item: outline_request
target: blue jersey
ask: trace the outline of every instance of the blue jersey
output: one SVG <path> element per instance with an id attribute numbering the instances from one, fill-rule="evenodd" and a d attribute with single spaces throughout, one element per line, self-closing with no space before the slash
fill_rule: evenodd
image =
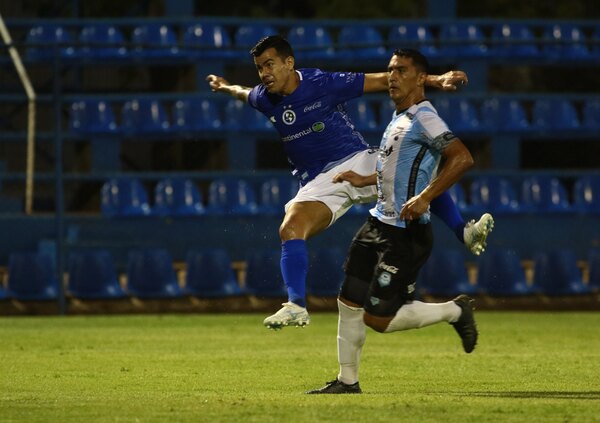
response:
<path id="1" fill-rule="evenodd" d="M 300 84 L 292 94 L 284 96 L 269 93 L 262 83 L 251 90 L 248 99 L 249 104 L 269 118 L 281 136 L 287 156 L 294 169 L 293 174 L 297 176 L 303 185 L 325 170 L 340 162 L 369 147 L 350 120 L 343 105 L 346 101 L 363 95 L 364 74 L 348 72 L 327 72 L 317 69 L 301 69 L 296 71 L 300 78 Z"/>
<path id="2" fill-rule="evenodd" d="M 450 130 L 429 101 L 424 100 L 399 113 L 394 113 L 393 117 L 383 134 L 377 162 L 377 178 L 378 200 L 375 208 L 371 209 L 370 213 L 384 223 L 400 227 L 406 227 L 406 222 L 399 218 L 403 204 L 409 199 L 423 191 L 436 174 L 443 150 L 456 138 Z M 427 223 L 431 220 L 429 210 L 419 218 L 419 223 Z"/>

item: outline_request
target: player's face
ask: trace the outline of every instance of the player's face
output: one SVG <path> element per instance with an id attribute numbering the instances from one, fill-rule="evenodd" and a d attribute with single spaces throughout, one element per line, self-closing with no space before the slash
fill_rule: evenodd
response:
<path id="1" fill-rule="evenodd" d="M 254 58 L 255 65 L 258 72 L 259 77 L 266 88 L 268 92 L 275 94 L 290 94 L 286 91 L 290 88 L 291 77 L 294 76 L 294 62 L 292 57 L 282 59 L 274 48 L 269 48 L 263 52 L 260 56 Z"/>
<path id="2" fill-rule="evenodd" d="M 398 105 L 402 104 L 407 107 L 413 104 L 404 104 L 413 100 L 419 100 L 415 97 L 420 97 L 425 78 L 425 74 L 417 70 L 414 65 L 411 58 L 393 55 L 388 66 L 388 89 L 391 99 Z"/>

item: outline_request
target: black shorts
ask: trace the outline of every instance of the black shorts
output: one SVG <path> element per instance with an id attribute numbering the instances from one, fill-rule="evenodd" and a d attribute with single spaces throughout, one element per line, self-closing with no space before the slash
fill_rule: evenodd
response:
<path id="1" fill-rule="evenodd" d="M 371 216 L 353 239 L 345 265 L 346 278 L 342 287 L 341 296 L 359 304 L 363 304 L 365 310 L 371 314 L 382 317 L 393 316 L 402 305 L 414 299 L 415 284 L 418 273 L 431 253 L 433 242 L 431 224 L 409 224 L 407 228 L 400 228 L 383 223 Z"/>

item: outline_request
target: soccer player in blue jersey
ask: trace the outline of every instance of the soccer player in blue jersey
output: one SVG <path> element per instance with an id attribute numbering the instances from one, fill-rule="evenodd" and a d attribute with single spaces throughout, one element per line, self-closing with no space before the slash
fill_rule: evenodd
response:
<path id="1" fill-rule="evenodd" d="M 278 35 L 262 38 L 251 50 L 261 83 L 253 88 L 231 84 L 220 76 L 208 75 L 207 80 L 213 91 L 226 93 L 238 99 L 245 101 L 268 117 L 280 134 L 295 176 L 299 179 L 301 187 L 296 196 L 286 204 L 284 218 L 279 230 L 282 243 L 281 271 L 288 290 L 289 299 L 278 312 L 264 320 L 265 326 L 276 329 L 289 325 L 306 326 L 310 321 L 305 302 L 305 282 L 308 265 L 306 240 L 330 226 L 355 203 L 366 203 L 376 199 L 376 189 L 371 186 L 357 188 L 348 183 L 333 183 L 333 177 L 340 172 L 352 170 L 359 174 L 368 174 L 375 169 L 376 156 L 350 121 L 343 105 L 347 101 L 369 92 L 387 91 L 388 86 L 387 73 L 324 72 L 318 69 L 295 69 L 293 50 L 287 41 Z M 486 238 L 493 226 L 493 219 L 488 213 L 478 221 L 465 224 L 450 196 L 445 193 L 432 205 L 433 209 L 468 247 L 473 252 L 478 255 L 485 249 Z M 455 83 L 466 81 L 466 75 L 458 70 L 439 76 L 427 76 L 426 85 L 449 90 L 455 89 Z"/>
<path id="2" fill-rule="evenodd" d="M 338 330 L 338 357 L 340 371 L 336 379 L 322 388 L 307 392 L 316 394 L 361 393 L 358 378 L 359 361 L 366 334 L 366 325 L 382 333 L 419 328 L 441 322 L 450 322 L 461 337 L 464 352 L 471 353 L 477 341 L 478 334 L 473 314 L 472 299 L 463 294 L 446 303 L 426 303 L 414 300 L 415 282 L 419 271 L 431 252 L 433 242 L 429 206 L 433 200 L 454 184 L 473 163 L 473 159 L 467 148 L 451 131 L 425 96 L 424 89 L 428 66 L 426 58 L 418 51 L 410 49 L 395 50 L 388 66 L 389 93 L 396 106 L 396 111 L 382 137 L 375 173 L 359 174 L 351 170 L 336 175 L 335 180 L 349 182 L 357 188 L 377 185 L 378 199 L 367 221 L 353 238 L 345 268 L 346 275 L 338 300 L 339 319 Z M 439 166 L 442 157 L 445 163 Z"/>

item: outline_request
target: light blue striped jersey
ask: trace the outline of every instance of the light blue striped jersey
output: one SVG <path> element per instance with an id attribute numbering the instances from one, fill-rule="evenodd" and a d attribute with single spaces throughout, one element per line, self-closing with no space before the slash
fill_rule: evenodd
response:
<path id="1" fill-rule="evenodd" d="M 377 178 L 378 200 L 376 206 L 370 210 L 371 215 L 384 223 L 399 227 L 406 227 L 406 222 L 399 219 L 401 209 L 404 203 L 410 198 L 424 190 L 436 174 L 441 157 L 441 151 L 456 138 L 428 100 L 424 100 L 399 113 L 395 112 L 383 135 L 380 147 L 377 164 Z M 424 224 L 430 222 L 430 214 L 429 210 L 421 216 L 418 222 Z"/>

